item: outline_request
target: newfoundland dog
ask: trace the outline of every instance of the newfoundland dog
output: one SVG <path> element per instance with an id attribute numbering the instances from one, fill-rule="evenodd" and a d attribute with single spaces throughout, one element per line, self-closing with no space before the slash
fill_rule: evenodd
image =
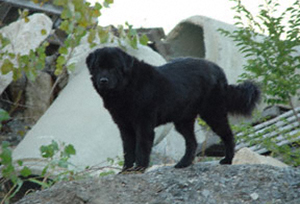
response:
<path id="1" fill-rule="evenodd" d="M 234 154 L 234 138 L 227 117 L 228 113 L 246 115 L 250 115 L 260 97 L 260 90 L 253 82 L 246 81 L 238 85 L 229 85 L 222 69 L 212 62 L 203 59 L 191 58 L 179 58 L 160 66 L 152 66 L 129 55 L 119 48 L 115 47 L 105 47 L 94 51 L 88 55 L 86 61 L 94 88 L 102 98 L 106 109 L 108 110 L 119 129 L 123 144 L 124 160 L 123 171 L 143 171 L 149 166 L 149 160 L 154 138 L 154 128 L 160 125 L 173 122 L 177 131 L 184 137 L 186 149 L 183 157 L 174 167 L 181 168 L 191 165 L 194 159 L 197 146 L 194 130 L 195 119 L 200 116 L 216 134 L 220 136 L 225 146 L 225 158 L 220 161 L 221 164 L 231 164 Z"/>

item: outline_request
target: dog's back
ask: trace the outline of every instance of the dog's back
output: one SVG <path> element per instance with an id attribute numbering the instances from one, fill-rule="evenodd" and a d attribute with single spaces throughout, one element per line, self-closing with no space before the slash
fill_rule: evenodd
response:
<path id="1" fill-rule="evenodd" d="M 158 69 L 161 73 L 162 74 L 170 80 L 173 81 L 179 80 L 181 81 L 185 79 L 188 81 L 200 81 L 208 83 L 216 83 L 217 81 L 221 81 L 225 83 L 227 83 L 225 75 L 223 71 L 220 67 L 213 63 L 204 59 L 190 58 L 178 58 L 162 66 L 158 67 Z"/>
<path id="2" fill-rule="evenodd" d="M 189 104 L 193 104 L 193 112 L 199 112 L 195 109 L 201 109 L 202 103 L 209 100 L 209 95 L 214 94 L 219 96 L 223 95 L 225 90 L 227 86 L 227 82 L 226 77 L 223 71 L 220 67 L 213 63 L 203 59 L 189 58 L 179 58 L 157 68 L 158 72 L 171 84 L 172 89 L 163 91 L 166 93 L 164 97 L 170 97 L 166 100 L 178 101 L 169 105 L 171 106 L 176 106 L 181 105 L 185 107 Z M 211 93 L 214 91 L 216 93 Z M 162 89 L 165 87 L 161 87 Z"/>

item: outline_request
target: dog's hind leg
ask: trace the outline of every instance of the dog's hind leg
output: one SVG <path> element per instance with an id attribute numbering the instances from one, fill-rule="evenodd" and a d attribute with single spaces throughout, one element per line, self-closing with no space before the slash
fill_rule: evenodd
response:
<path id="1" fill-rule="evenodd" d="M 220 136 L 225 146 L 225 158 L 220 161 L 220 164 L 231 164 L 234 154 L 234 149 L 235 145 L 234 141 L 234 137 L 228 122 L 227 114 L 221 111 L 222 112 L 216 112 L 216 111 L 213 113 L 208 117 L 202 115 L 201 117 L 211 128 L 218 136 Z"/>
<path id="2" fill-rule="evenodd" d="M 178 132 L 183 136 L 185 140 L 186 148 L 185 154 L 182 158 L 175 166 L 175 168 L 183 168 L 188 166 L 191 165 L 195 157 L 197 147 L 197 143 L 194 131 L 194 120 L 190 120 L 192 121 L 185 122 L 175 123 L 175 127 Z"/>

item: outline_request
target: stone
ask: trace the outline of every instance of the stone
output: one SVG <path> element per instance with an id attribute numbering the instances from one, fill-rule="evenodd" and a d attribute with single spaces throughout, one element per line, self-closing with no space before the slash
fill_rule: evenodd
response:
<path id="1" fill-rule="evenodd" d="M 24 112 L 24 117 L 26 122 L 29 123 L 33 124 L 37 122 L 39 118 L 43 115 L 50 105 L 53 99 L 52 94 L 52 87 L 53 83 L 52 78 L 48 73 L 44 72 L 39 72 L 39 74 L 35 80 L 36 81 L 32 81 L 28 80 L 27 83 L 25 91 L 26 102 L 25 103 L 26 109 Z"/>
<path id="2" fill-rule="evenodd" d="M 5 47 L 3 51 L 14 52 L 12 53 L 23 55 L 29 54 L 29 51 L 37 48 L 49 35 L 52 28 L 52 21 L 46 14 L 37 13 L 32 15 L 28 16 L 29 22 L 25 23 L 24 19 L 21 19 L 8 25 L 8 26 L 3 27 L 0 31 L 3 36 L 9 39 L 11 43 Z M 12 81 L 12 73 L 9 73 L 3 76 L 0 72 L 0 95 Z M 42 35 L 41 30 L 45 30 L 46 35 Z M 12 61 L 15 65 L 17 64 L 16 60 Z M 0 62 L 0 67 L 2 66 L 2 62 Z"/>
<path id="3" fill-rule="evenodd" d="M 266 119 L 273 118 L 274 118 L 289 110 L 290 109 L 279 106 L 269 106 L 271 107 L 266 107 L 262 112 L 262 118 L 268 118 Z"/>
<path id="4" fill-rule="evenodd" d="M 253 200 L 257 200 L 259 197 L 260 196 L 256 193 L 251 193 L 250 196 Z"/>
<path id="5" fill-rule="evenodd" d="M 244 164 L 263 164 L 280 167 L 287 167 L 288 165 L 274 158 L 267 156 L 262 156 L 246 147 L 242 148 L 243 149 L 238 150 L 233 159 L 233 164 L 237 165 Z"/>

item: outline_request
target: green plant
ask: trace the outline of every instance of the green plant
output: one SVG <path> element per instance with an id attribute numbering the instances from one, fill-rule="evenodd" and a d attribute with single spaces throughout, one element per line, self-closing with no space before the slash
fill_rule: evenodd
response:
<path id="1" fill-rule="evenodd" d="M 24 165 L 23 160 L 13 161 L 11 148 L 9 142 L 3 142 L 1 147 L 2 151 L 0 155 L 0 160 L 1 168 L 0 168 L 2 179 L 0 183 L 1 185 L 11 181 L 12 184 L 0 204 L 9 203 L 17 194 L 26 182 L 37 184 L 42 190 L 50 187 L 56 183 L 62 181 L 76 180 L 89 177 L 96 172 L 102 172 L 98 175 L 101 177 L 113 174 L 117 171 L 120 171 L 124 161 L 120 157 L 112 158 L 107 158 L 108 166 L 96 167 L 87 167 L 84 169 L 79 169 L 71 163 L 68 160 L 77 153 L 73 145 L 52 141 L 50 144 L 41 146 L 40 149 L 40 153 L 44 160 L 43 160 L 46 164 L 42 170 L 40 175 L 33 175 L 30 167 Z"/>
<path id="2" fill-rule="evenodd" d="M 114 160 L 114 158 L 107 158 L 107 160 L 108 166 L 104 167 L 101 168 L 101 173 L 98 175 L 101 177 L 109 175 L 114 175 L 116 171 L 114 170 L 121 170 L 124 163 L 124 162 L 121 158 L 117 156 Z"/>
<path id="3" fill-rule="evenodd" d="M 70 180 L 74 174 L 74 171 L 69 170 L 69 165 L 73 165 L 67 160 L 69 160 L 71 156 L 76 154 L 76 150 L 74 149 L 73 145 L 69 144 L 67 145 L 63 143 L 59 145 L 56 141 L 52 141 L 51 144 L 43 146 L 40 147 L 40 151 L 43 158 L 47 159 L 47 164 L 42 171 L 41 176 L 43 179 L 42 184 L 46 187 L 50 186 L 54 183 L 58 181 L 65 180 L 65 179 Z M 48 186 L 44 184 L 46 184 L 50 177 L 54 177 L 52 178 L 51 179 L 51 183 L 48 184 Z M 62 172 L 60 173 L 55 175 L 54 172 Z M 37 180 L 31 182 L 35 182 L 41 183 Z"/>
<path id="4" fill-rule="evenodd" d="M 113 0 L 104 0 L 104 4 L 97 3 L 92 7 L 90 3 L 83 0 L 53 0 L 53 4 L 62 8 L 61 16 L 62 21 L 59 28 L 67 34 L 67 36 L 64 42 L 60 42 L 59 55 L 56 61 L 55 75 L 59 75 L 66 69 L 71 71 L 75 68 L 75 64 L 70 64 L 68 63 L 72 56 L 75 48 L 79 45 L 84 36 L 88 35 L 88 41 L 92 47 L 96 45 L 94 41 L 97 35 L 99 38 L 101 43 L 105 43 L 116 40 L 110 36 L 111 31 L 109 27 L 102 27 L 97 24 L 97 20 L 101 15 L 101 9 L 108 6 L 113 3 Z M 29 54 L 25 55 L 21 55 L 17 53 L 9 52 L 4 48 L 11 43 L 8 38 L 0 34 L 0 44 L 1 48 L 0 53 L 0 60 L 3 61 L 0 70 L 2 74 L 8 74 L 9 72 L 13 72 L 13 79 L 15 80 L 21 77 L 23 73 L 31 80 L 35 79 L 38 73 L 38 71 L 43 69 L 45 65 L 45 60 L 46 56 L 45 51 L 49 43 L 43 42 L 40 47 L 34 50 L 30 50 Z M 133 48 L 137 48 L 137 43 L 147 44 L 148 40 L 145 35 L 139 37 L 134 29 L 131 28 L 133 27 L 126 22 L 127 30 L 119 29 L 121 41 L 119 38 L 118 41 L 120 46 L 124 47 L 122 40 L 132 46 Z M 19 12 L 21 17 L 27 22 L 29 21 L 28 15 L 29 11 L 25 10 L 23 12 Z M 42 6 L 50 0 L 33 0 L 31 1 Z M 46 35 L 46 30 L 41 30 L 42 35 Z M 18 63 L 13 63 L 14 60 Z"/>
<path id="5" fill-rule="evenodd" d="M 0 131 L 2 127 L 2 122 L 9 120 L 10 118 L 9 114 L 4 110 L 1 108 L 0 109 Z"/>
<path id="6" fill-rule="evenodd" d="M 234 9 L 236 13 L 235 17 L 237 29 L 232 32 L 223 29 L 219 29 L 220 32 L 234 40 L 242 53 L 247 57 L 247 62 L 244 67 L 245 73 L 241 74 L 241 79 L 249 79 L 258 80 L 262 86 L 265 102 L 272 105 L 279 104 L 289 105 L 294 110 L 295 110 L 292 100 L 293 97 L 300 97 L 299 93 L 300 85 L 300 57 L 297 48 L 300 44 L 299 32 L 300 28 L 300 1 L 296 0 L 293 5 L 280 14 L 276 13 L 281 4 L 276 0 L 265 0 L 263 4 L 259 5 L 260 10 L 258 16 L 254 17 L 239 0 L 229 0 L 236 3 Z M 284 23 L 287 19 L 287 24 Z M 299 124 L 300 119 L 298 118 Z"/>
<path id="7" fill-rule="evenodd" d="M 12 150 L 11 150 L 9 142 L 2 142 L 1 149 L 2 147 L 2 151 L 0 155 L 1 171 L 2 176 L 4 179 L 4 183 L 8 181 L 12 181 L 12 186 L 4 198 L 1 202 L 1 204 L 4 203 L 8 203 L 10 199 L 14 197 L 16 194 L 21 188 L 24 182 L 24 181 L 21 177 L 21 176 L 25 178 L 29 176 L 31 172 L 29 168 L 25 166 L 23 168 L 23 162 L 21 161 L 13 162 L 12 157 Z M 18 170 L 21 166 L 21 170 L 19 172 Z"/>
<path id="8" fill-rule="evenodd" d="M 240 77 L 241 80 L 250 79 L 257 81 L 261 84 L 264 100 L 267 104 L 274 105 L 289 105 L 293 111 L 295 117 L 300 125 L 300 119 L 297 114 L 294 106 L 292 98 L 300 98 L 300 58 L 299 54 L 300 40 L 300 1 L 296 0 L 292 5 L 279 14 L 277 11 L 280 6 L 279 1 L 275 0 L 265 0 L 259 6 L 260 10 L 257 16 L 253 16 L 247 8 L 243 5 L 241 0 L 229 0 L 235 3 L 233 9 L 236 13 L 234 17 L 236 21 L 235 26 L 237 27 L 233 32 L 222 29 L 218 29 L 222 34 L 230 38 L 235 42 L 241 52 L 248 61 L 244 66 L 245 71 Z M 251 145 L 259 143 L 269 150 L 275 155 L 280 155 L 284 161 L 292 165 L 296 166 L 300 165 L 300 161 L 296 159 L 300 153 L 299 149 L 290 146 L 296 143 L 292 143 L 278 146 L 275 138 L 263 137 L 271 131 L 276 131 L 288 141 L 294 141 L 299 132 L 291 136 L 275 127 L 266 128 L 264 132 L 256 133 L 250 124 L 239 124 L 238 127 L 232 127 L 239 132 L 243 132 L 242 140 Z"/>
<path id="9" fill-rule="evenodd" d="M 8 203 L 20 190 L 24 183 L 28 181 L 39 185 L 42 189 L 47 188 L 51 186 L 55 183 L 59 181 L 66 180 L 72 180 L 74 176 L 74 171 L 68 169 L 70 164 L 69 160 L 71 156 L 77 154 L 72 144 L 67 145 L 63 142 L 60 146 L 56 141 L 52 141 L 51 144 L 39 147 L 42 157 L 46 159 L 47 165 L 43 169 L 41 175 L 32 175 L 32 170 L 27 166 L 23 166 L 24 161 L 19 160 L 15 162 L 12 158 L 12 151 L 9 142 L 3 142 L 1 148 L 2 146 L 2 151 L 0 155 L 1 168 L 1 172 L 3 179 L 4 177 L 3 183 L 12 182 L 12 186 L 9 190 L 4 198 L 0 203 Z"/>
<path id="10" fill-rule="evenodd" d="M 18 53 L 9 52 L 6 48 L 11 42 L 10 42 L 9 38 L 4 36 L 0 33 L 0 43 L 1 47 L 0 54 L 0 60 L 3 62 L 0 68 L 1 73 L 5 75 L 11 72 L 13 73 L 13 79 L 16 80 L 21 77 L 23 72 L 29 80 L 34 80 L 37 75 L 38 71 L 43 69 L 45 65 L 46 54 L 45 53 L 46 47 L 50 44 L 44 41 L 39 47 L 34 50 L 30 50 L 28 55 L 22 55 Z M 29 11 L 20 12 L 20 14 L 25 20 L 26 23 L 30 20 L 27 18 L 28 12 Z M 46 30 L 41 30 L 42 35 L 46 35 Z"/>

